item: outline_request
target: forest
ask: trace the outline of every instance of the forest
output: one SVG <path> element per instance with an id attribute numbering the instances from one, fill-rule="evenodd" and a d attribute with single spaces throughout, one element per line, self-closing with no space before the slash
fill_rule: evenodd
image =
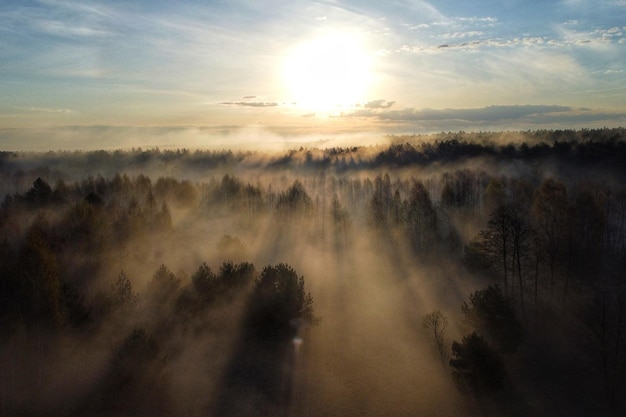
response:
<path id="1" fill-rule="evenodd" d="M 323 149 L 303 147 L 278 152 L 177 149 L 137 149 L 88 151 L 0 152 L 0 416 L 512 416 L 623 416 L 626 412 L 626 129 L 596 129 L 479 133 L 453 132 L 429 135 L 388 137 L 381 145 Z"/>

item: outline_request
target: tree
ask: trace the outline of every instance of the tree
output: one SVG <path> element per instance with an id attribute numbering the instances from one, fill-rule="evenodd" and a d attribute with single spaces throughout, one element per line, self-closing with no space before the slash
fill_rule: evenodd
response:
<path id="1" fill-rule="evenodd" d="M 210 298 L 214 295 L 212 293 L 215 288 L 217 283 L 217 279 L 216 275 L 212 272 L 210 267 L 206 263 L 202 263 L 201 265 L 191 278 L 193 286 L 197 292 L 201 297 Z"/>
<path id="2" fill-rule="evenodd" d="M 172 219 L 170 210 L 166 202 L 163 200 L 160 211 L 156 214 L 154 223 L 157 229 L 170 230 L 172 227 Z"/>
<path id="3" fill-rule="evenodd" d="M 65 322 L 74 328 L 80 328 L 84 326 L 89 322 L 91 311 L 84 304 L 84 297 L 78 291 L 75 286 L 68 283 L 63 283 L 61 287 L 61 300 L 64 312 Z"/>
<path id="4" fill-rule="evenodd" d="M 564 184 L 553 179 L 545 179 L 535 193 L 532 209 L 534 226 L 537 233 L 537 241 L 545 255 L 548 264 L 550 280 L 550 297 L 552 300 L 556 278 L 556 269 L 561 260 L 566 243 L 568 216 L 567 217 L 568 204 L 567 190 Z"/>
<path id="5" fill-rule="evenodd" d="M 437 349 L 439 353 L 443 365 L 445 368 L 448 357 L 448 353 L 445 344 L 445 333 L 448 325 L 448 321 L 446 316 L 438 310 L 436 310 L 424 316 L 422 323 L 424 328 L 432 331 Z"/>
<path id="6" fill-rule="evenodd" d="M 276 207 L 279 213 L 287 218 L 293 218 L 298 219 L 303 216 L 305 217 L 312 212 L 314 205 L 312 200 L 306 191 L 302 183 L 298 180 L 296 180 L 289 189 L 279 195 L 277 200 Z"/>
<path id="7" fill-rule="evenodd" d="M 389 175 L 387 173 L 383 178 L 380 174 L 375 178 L 373 186 L 372 195 L 369 205 L 368 221 L 370 225 L 379 230 L 383 230 L 387 224 L 391 208 L 392 199 L 391 194 L 391 183 Z"/>
<path id="8" fill-rule="evenodd" d="M 512 240 L 511 219 L 508 211 L 505 206 L 499 206 L 490 216 L 487 229 L 481 231 L 474 243 L 473 247 L 477 255 L 482 257 L 485 265 L 493 267 L 498 275 L 501 275 L 505 294 L 509 294 L 509 281 L 510 271 L 512 266 L 510 260 L 512 257 Z"/>
<path id="9" fill-rule="evenodd" d="M 504 286 L 504 295 L 513 294 L 513 287 L 509 288 L 509 283 L 513 284 L 516 277 L 519 285 L 519 290 L 518 294 L 522 311 L 524 311 L 525 273 L 529 251 L 529 247 L 532 235 L 532 228 L 528 220 L 527 211 L 520 205 L 512 203 L 502 205 L 496 208 L 491 214 L 488 222 L 487 229 L 481 231 L 476 239 L 471 244 L 471 249 L 468 254 L 481 259 L 474 264 L 481 264 L 487 269 L 491 269 L 500 276 Z"/>
<path id="10" fill-rule="evenodd" d="M 16 267 L 15 254 L 13 248 L 6 237 L 0 241 L 0 335 L 6 331 L 12 331 L 17 321 L 19 315 L 20 287 L 20 280 L 16 273 Z"/>
<path id="11" fill-rule="evenodd" d="M 344 208 L 342 206 L 338 198 L 337 194 L 334 194 L 331 203 L 331 216 L 333 220 L 334 227 L 336 238 L 339 238 L 339 236 L 343 236 L 345 242 L 347 242 L 348 233 L 348 229 L 350 224 L 349 215 L 348 211 Z"/>
<path id="12" fill-rule="evenodd" d="M 525 279 L 524 268 L 526 264 L 529 253 L 529 247 L 533 231 L 528 219 L 527 212 L 520 205 L 511 205 L 508 211 L 510 219 L 510 225 L 512 241 L 512 245 L 513 265 L 512 269 L 514 276 L 516 272 L 519 288 L 519 297 L 522 317 L 524 317 L 525 309 L 524 297 L 525 289 L 524 283 Z"/>
<path id="13" fill-rule="evenodd" d="M 80 247 L 88 251 L 101 247 L 104 239 L 105 224 L 105 216 L 99 206 L 90 203 L 85 200 L 74 204 L 69 210 L 61 222 L 60 227 L 59 240 L 71 247 Z"/>
<path id="14" fill-rule="evenodd" d="M 458 386 L 461 391 L 470 393 L 478 397 L 492 393 L 503 387 L 506 376 L 504 365 L 498 355 L 488 344 L 483 337 L 473 331 L 470 335 L 463 337 L 462 342 L 454 341 L 452 345 L 452 359 L 448 362 L 453 369 L 453 376 Z"/>
<path id="15" fill-rule="evenodd" d="M 222 179 L 219 189 L 217 191 L 216 200 L 222 202 L 225 206 L 230 207 L 236 207 L 236 204 L 241 197 L 242 192 L 244 187 L 243 183 L 237 178 L 233 176 L 226 174 Z"/>
<path id="16" fill-rule="evenodd" d="M 33 187 L 25 194 L 25 198 L 28 202 L 34 206 L 42 205 L 50 201 L 53 193 L 51 188 L 49 184 L 40 177 L 38 177 L 33 183 Z"/>
<path id="17" fill-rule="evenodd" d="M 494 178 L 488 185 L 485 191 L 484 204 L 485 213 L 490 214 L 496 211 L 500 207 L 505 205 L 506 201 L 506 194 L 503 179 L 498 178 Z"/>
<path id="18" fill-rule="evenodd" d="M 416 250 L 423 250 L 431 247 L 437 236 L 437 218 L 436 213 L 432 205 L 429 193 L 421 181 L 415 181 L 411 190 L 408 204 L 407 213 L 408 231 L 411 242 Z"/>
<path id="19" fill-rule="evenodd" d="M 26 323 L 57 327 L 63 322 L 63 313 L 61 301 L 61 285 L 56 257 L 45 237 L 46 221 L 42 218 L 38 218 L 28 232 L 24 245 L 21 250 L 16 271 L 19 277 L 19 301 L 21 314 Z"/>
<path id="20" fill-rule="evenodd" d="M 150 188 L 147 193 L 144 208 L 144 214 L 149 221 L 153 222 L 155 219 L 157 214 L 156 201 L 153 193 Z"/>
<path id="21" fill-rule="evenodd" d="M 192 207 L 196 205 L 198 200 L 198 192 L 195 186 L 188 180 L 182 180 L 175 188 L 175 201 L 178 206 L 185 207 Z"/>
<path id="22" fill-rule="evenodd" d="M 123 269 L 118 276 L 117 280 L 111 287 L 111 297 L 113 305 L 119 307 L 132 307 L 137 303 L 138 299 L 138 294 L 133 291 L 132 284 Z"/>
<path id="23" fill-rule="evenodd" d="M 296 271 L 290 266 L 282 263 L 274 266 L 266 266 L 261 272 L 255 283 L 255 287 L 252 295 L 248 317 L 248 330 L 259 339 L 278 340 L 289 339 L 295 335 L 302 323 L 312 323 L 316 322 L 313 312 L 313 299 L 310 293 L 306 293 L 304 287 L 304 277 L 298 277 Z"/>
<path id="24" fill-rule="evenodd" d="M 606 192 L 605 201 L 606 223 L 604 245 L 607 252 L 612 255 L 619 254 L 626 244 L 626 189 L 622 188 L 616 192 L 610 190 Z"/>
<path id="25" fill-rule="evenodd" d="M 145 362 L 151 361 L 157 358 L 160 351 L 160 347 L 156 339 L 141 328 L 135 328 L 128 337 L 126 337 L 116 353 L 115 358 L 116 365 L 126 368 L 140 366 Z"/>
<path id="26" fill-rule="evenodd" d="M 219 283 L 219 291 L 229 297 L 233 295 L 238 289 L 245 287 L 253 280 L 256 270 L 253 264 L 246 262 L 235 264 L 229 261 L 223 263 L 220 267 L 217 279 Z"/>
<path id="27" fill-rule="evenodd" d="M 600 268 L 604 255 L 604 240 L 607 224 L 606 201 L 604 193 L 595 191 L 588 185 L 584 185 L 576 197 L 575 206 L 575 215 L 573 220 L 574 232 L 571 240 L 575 243 L 577 250 L 575 254 L 577 275 L 580 277 L 591 275 Z"/>
<path id="28" fill-rule="evenodd" d="M 191 278 L 192 284 L 192 290 L 185 289 L 180 295 L 177 305 L 178 309 L 188 310 L 192 315 L 196 313 L 218 303 L 231 301 L 238 291 L 248 286 L 255 276 L 256 272 L 253 264 L 246 262 L 236 264 L 231 261 L 225 261 L 221 265 L 216 275 L 206 263 L 202 263 L 201 265 Z"/>
<path id="29" fill-rule="evenodd" d="M 162 304 L 172 299 L 178 291 L 180 286 L 180 281 L 173 272 L 172 272 L 163 264 L 161 264 L 153 276 L 148 287 L 148 295 L 156 304 Z"/>
<path id="30" fill-rule="evenodd" d="M 521 323 L 517 318 L 511 300 L 503 295 L 499 286 L 490 286 L 485 289 L 477 291 L 470 295 L 469 303 L 464 302 L 462 306 L 465 322 L 475 329 L 478 334 L 494 345 L 499 352 L 506 353 L 514 353 L 523 341 L 523 327 Z"/>
<path id="31" fill-rule="evenodd" d="M 456 198 L 454 190 L 451 185 L 449 181 L 446 181 L 442 189 L 440 198 L 442 206 L 446 208 L 450 208 L 456 206 Z"/>
<path id="32" fill-rule="evenodd" d="M 610 405 L 615 406 L 621 402 L 626 392 L 626 287 L 619 284 L 614 286 L 596 289 L 591 301 L 583 311 L 583 319 L 588 331 L 588 342 L 594 361 L 593 369 L 600 372 L 603 384 L 603 388 Z"/>

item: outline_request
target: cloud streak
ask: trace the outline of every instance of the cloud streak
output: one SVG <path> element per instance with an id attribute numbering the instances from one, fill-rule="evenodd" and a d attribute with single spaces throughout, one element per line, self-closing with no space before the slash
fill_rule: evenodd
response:
<path id="1" fill-rule="evenodd" d="M 251 102 L 241 101 L 239 102 L 222 102 L 221 104 L 229 106 L 255 107 L 259 108 L 268 107 L 278 107 L 280 103 L 274 102 Z"/>
<path id="2" fill-rule="evenodd" d="M 556 105 L 495 105 L 479 108 L 451 109 L 425 109 L 405 108 L 400 110 L 362 109 L 352 112 L 343 113 L 340 117 L 355 118 L 374 118 L 384 122 L 415 124 L 422 123 L 426 126 L 453 127 L 510 126 L 521 123 L 535 124 L 539 125 L 557 123 L 588 123 L 609 120 L 617 120 L 626 121 L 626 112 L 609 112 L 584 108 Z"/>
<path id="3" fill-rule="evenodd" d="M 363 106 L 364 108 L 369 109 L 387 109 L 393 106 L 396 102 L 394 101 L 387 101 L 383 99 L 377 99 L 379 100 L 375 100 L 365 103 Z"/>
<path id="4" fill-rule="evenodd" d="M 436 53 L 455 50 L 475 50 L 481 48 L 513 48 L 517 47 L 556 48 L 562 48 L 570 46 L 592 46 L 624 43 L 624 28 L 613 27 L 606 29 L 600 29 L 590 32 L 563 31 L 563 38 L 551 38 L 543 36 L 533 36 L 509 38 L 483 38 L 484 32 L 480 31 L 456 32 L 443 34 L 440 39 L 447 42 L 428 45 L 403 45 L 397 52 L 406 52 L 418 54 L 427 53 Z M 451 43 L 446 41 L 466 38 L 477 38 L 461 42 Z"/>

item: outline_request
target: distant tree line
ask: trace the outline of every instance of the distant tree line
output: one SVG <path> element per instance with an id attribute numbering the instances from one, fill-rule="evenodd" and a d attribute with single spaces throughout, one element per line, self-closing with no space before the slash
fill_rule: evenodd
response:
<path id="1" fill-rule="evenodd" d="M 152 148 L 109 151 L 52 151 L 43 153 L 0 151 L 0 183 L 20 187 L 29 186 L 28 178 L 39 176 L 53 182 L 58 179 L 79 178 L 96 172 L 109 177 L 121 171 L 136 175 L 152 171 L 170 172 L 178 178 L 203 175 L 234 169 L 262 169 L 268 171 L 283 171 L 293 169 L 303 169 L 309 174 L 322 171 L 334 173 L 351 173 L 376 169 L 392 169 L 400 167 L 428 167 L 439 164 L 452 164 L 480 158 L 503 162 L 519 161 L 528 164 L 557 162 L 566 167 L 610 167 L 619 169 L 626 155 L 626 129 L 622 128 L 571 130 L 543 130 L 520 132 L 452 132 L 429 135 L 389 137 L 390 145 L 340 147 L 321 149 L 303 147 L 281 153 L 265 154 L 259 151 L 201 150 Z"/>

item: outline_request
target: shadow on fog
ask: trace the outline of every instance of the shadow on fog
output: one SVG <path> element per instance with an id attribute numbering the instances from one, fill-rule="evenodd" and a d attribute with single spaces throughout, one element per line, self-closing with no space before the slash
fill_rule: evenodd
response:
<path id="1" fill-rule="evenodd" d="M 288 340 L 280 340 L 266 341 L 247 336 L 243 336 L 223 377 L 214 409 L 214 416 L 289 416 L 292 397 L 292 393 L 296 360 L 295 342 Z"/>
<path id="2" fill-rule="evenodd" d="M 304 281 L 289 265 L 280 264 L 264 268 L 256 282 L 255 287 L 246 307 L 238 340 L 234 349 L 234 353 L 222 376 L 214 403 L 211 415 L 252 417 L 261 416 L 289 416 L 291 407 L 299 346 L 301 342 L 298 332 L 305 324 L 315 320 L 312 314 L 312 298 L 304 292 Z"/>

